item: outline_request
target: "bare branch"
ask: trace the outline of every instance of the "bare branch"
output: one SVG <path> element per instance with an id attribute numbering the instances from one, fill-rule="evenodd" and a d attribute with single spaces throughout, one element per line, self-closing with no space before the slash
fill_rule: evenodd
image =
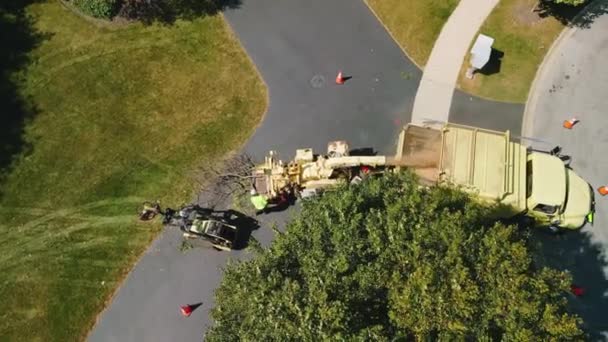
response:
<path id="1" fill-rule="evenodd" d="M 254 177 L 252 171 L 255 165 L 251 156 L 244 154 L 239 154 L 224 160 L 221 164 L 211 165 L 205 165 L 201 167 L 199 179 L 197 182 L 201 190 L 201 194 L 208 202 L 212 202 L 217 205 L 228 200 L 235 195 L 244 193 L 252 186 Z"/>

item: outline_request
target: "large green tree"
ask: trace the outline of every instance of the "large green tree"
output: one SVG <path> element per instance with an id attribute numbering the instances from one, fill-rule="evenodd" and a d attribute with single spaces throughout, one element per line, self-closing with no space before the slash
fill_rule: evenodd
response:
<path id="1" fill-rule="evenodd" d="M 270 248 L 258 251 L 251 260 L 230 264 L 225 271 L 223 282 L 216 292 L 216 306 L 211 312 L 216 324 L 206 334 L 207 341 L 249 341 L 392 340 L 396 338 L 424 340 L 460 340 L 464 339 L 528 341 L 581 339 L 580 319 L 566 312 L 566 297 L 570 282 L 569 274 L 546 268 L 536 269 L 531 259 L 524 234 L 516 228 L 490 221 L 493 208 L 482 206 L 460 191 L 443 187 L 422 188 L 412 174 L 405 173 L 374 179 L 326 193 L 321 198 L 305 202 L 301 214 L 289 224 L 285 233 L 280 233 Z"/>

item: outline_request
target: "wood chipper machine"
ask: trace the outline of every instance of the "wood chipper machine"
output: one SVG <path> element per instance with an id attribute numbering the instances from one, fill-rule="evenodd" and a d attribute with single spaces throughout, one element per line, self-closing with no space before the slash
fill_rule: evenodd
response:
<path id="1" fill-rule="evenodd" d="M 328 144 L 327 155 L 314 155 L 312 148 L 298 149 L 294 159 L 286 164 L 280 159 L 275 151 L 270 151 L 265 158 L 264 163 L 255 167 L 253 171 L 254 185 L 258 192 L 274 199 L 282 192 L 292 192 L 297 196 L 306 197 L 326 188 L 344 182 L 350 182 L 361 172 L 365 172 L 387 166 L 387 162 L 393 159 L 382 156 L 356 156 L 350 155 L 349 146 L 346 141 L 333 141 Z"/>

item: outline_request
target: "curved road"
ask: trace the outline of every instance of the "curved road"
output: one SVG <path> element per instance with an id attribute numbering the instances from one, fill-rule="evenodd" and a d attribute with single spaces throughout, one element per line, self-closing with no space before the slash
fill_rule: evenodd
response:
<path id="1" fill-rule="evenodd" d="M 270 103 L 265 118 L 244 149 L 257 158 L 262 158 L 269 148 L 275 149 L 286 159 L 291 158 L 296 148 L 309 146 L 323 153 L 329 140 L 347 139 L 353 148 L 373 148 L 382 153 L 393 153 L 398 130 L 410 121 L 413 102 L 422 73 L 407 58 L 361 0 L 342 0 L 246 0 L 239 8 L 225 11 L 225 17 L 258 68 L 269 89 Z M 103 312 L 88 340 L 97 341 L 201 341 L 203 329 L 210 324 L 208 312 L 213 305 L 213 292 L 221 279 L 221 269 L 229 259 L 246 257 L 247 252 L 221 253 L 206 249 L 196 249 L 183 253 L 179 251 L 181 239 L 179 232 L 166 230 L 152 245 L 129 275 L 108 308 Z M 488 102 L 456 91 L 450 115 L 451 121 L 498 129 L 511 129 L 515 135 L 519 133 L 523 106 Z M 272 222 L 284 222 L 289 212 L 265 216 L 262 228 L 253 232 L 256 239 L 266 246 L 272 239 L 272 231 L 267 227 Z M 179 304 L 205 302 L 187 319 L 180 316 Z M 344 85 L 335 85 L 334 80 L 339 69 L 352 78 Z"/>
<path id="2" fill-rule="evenodd" d="M 546 59 L 536 81 L 536 85 L 526 112 L 525 135 L 533 137 L 532 146 L 543 149 L 561 144 L 564 153 L 572 157 L 571 167 L 596 188 L 608 183 L 608 160 L 605 155 L 608 150 L 608 117 L 607 113 L 608 101 L 606 94 L 608 87 L 608 34 L 608 0 L 598 0 L 590 10 L 594 17 L 600 15 L 587 29 L 574 28 L 565 32 L 558 43 L 553 47 L 551 55 Z M 548 238 L 542 239 L 547 256 L 546 262 L 555 267 L 570 270 L 575 282 L 588 290 L 582 298 L 572 298 L 572 305 L 585 320 L 593 341 L 608 340 L 608 197 L 604 198 L 596 193 L 596 213 L 593 226 L 587 225 L 580 233 L 576 232 L 552 239 Z M 571 130 L 562 129 L 562 121 L 575 116 L 581 121 Z"/>

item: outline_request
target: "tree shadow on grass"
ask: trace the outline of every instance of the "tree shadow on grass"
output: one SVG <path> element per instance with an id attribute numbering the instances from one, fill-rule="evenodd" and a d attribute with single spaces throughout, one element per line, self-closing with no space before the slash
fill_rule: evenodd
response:
<path id="1" fill-rule="evenodd" d="M 118 16 L 128 19 L 135 20 L 139 20 L 145 23 L 150 24 L 155 22 L 167 24 L 172 24 L 178 19 L 191 20 L 203 16 L 215 15 L 227 9 L 236 8 L 240 7 L 241 0 L 154 0 L 150 1 L 130 0 L 123 0 L 118 10 Z"/>
<path id="2" fill-rule="evenodd" d="M 556 269 L 568 271 L 572 274 L 574 284 L 585 289 L 585 293 L 579 297 L 568 295 L 569 306 L 572 311 L 582 317 L 584 323 L 583 328 L 591 341 L 604 340 L 608 334 L 608 324 L 606 318 L 608 314 L 608 276 L 604 273 L 608 271 L 608 262 L 602 249 L 606 248 L 592 242 L 588 234 L 580 231 L 566 232 L 556 235 L 551 233 L 535 231 L 532 235 L 532 240 L 536 247 L 536 261 L 538 265 L 551 267 Z"/>
<path id="3" fill-rule="evenodd" d="M 0 6 L 0 47 L 2 51 L 0 55 L 0 111 L 1 115 L 0 128 L 0 184 L 10 171 L 11 164 L 17 155 L 28 152 L 31 148 L 24 139 L 24 129 L 26 125 L 37 113 L 36 107 L 20 90 L 23 72 L 30 62 L 29 52 L 39 46 L 43 40 L 48 39 L 49 36 L 35 31 L 33 27 L 33 20 L 26 12 L 26 7 L 36 1 L 1 1 Z"/>
<path id="4" fill-rule="evenodd" d="M 560 21 L 563 24 L 572 27 L 585 28 L 589 28 L 596 18 L 608 13 L 608 1 L 602 0 L 590 0 L 584 5 L 576 6 L 572 6 L 564 4 L 558 4 L 551 0 L 541 0 L 535 10 L 541 18 L 553 17 Z"/>

